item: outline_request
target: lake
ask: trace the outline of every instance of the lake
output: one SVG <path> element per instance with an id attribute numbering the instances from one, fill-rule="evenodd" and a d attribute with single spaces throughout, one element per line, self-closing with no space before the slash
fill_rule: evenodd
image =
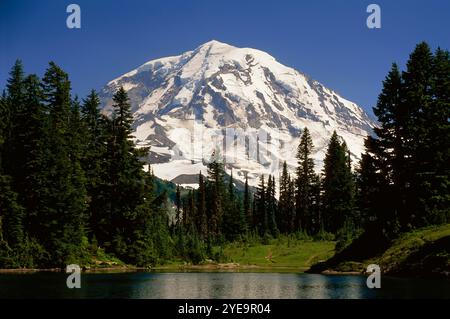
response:
<path id="1" fill-rule="evenodd" d="M 258 273 L 212 272 L 165 273 L 160 272 L 127 272 L 123 273 L 83 273 L 81 279 L 81 289 L 67 289 L 66 284 L 67 275 L 62 273 L 0 274 L 0 298 L 141 298 L 148 299 L 171 298 L 205 298 L 262 299 L 266 298 L 301 299 L 307 298 L 322 299 L 339 298 L 362 299 L 385 298 L 450 298 L 450 280 L 428 280 L 395 278 L 381 276 L 381 289 L 369 289 L 366 285 L 366 278 L 362 276 L 305 274 L 301 273 Z"/>

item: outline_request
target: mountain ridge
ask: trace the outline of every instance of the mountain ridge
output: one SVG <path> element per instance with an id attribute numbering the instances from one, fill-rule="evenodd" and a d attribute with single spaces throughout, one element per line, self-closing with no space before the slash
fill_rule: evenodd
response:
<path id="1" fill-rule="evenodd" d="M 214 40 L 179 55 L 152 60 L 109 82 L 100 93 L 105 112 L 110 112 L 112 95 L 121 85 L 128 92 L 134 116 L 135 140 L 138 145 L 152 146 L 149 159 L 157 176 L 171 180 L 177 177 L 174 173 L 185 174 L 206 172 L 204 161 L 221 142 L 204 142 L 204 135 L 200 140 L 201 152 L 193 141 L 196 136 L 196 127 L 209 136 L 225 130 L 246 131 L 245 141 L 253 139 L 248 135 L 265 135 L 266 148 L 262 144 L 265 160 L 249 157 L 250 145 L 224 145 L 223 150 L 226 167 L 237 171 L 236 177 L 242 181 L 245 175 L 250 174 L 250 184 L 256 185 L 259 174 L 272 174 L 278 176 L 281 161 L 286 160 L 291 168 L 296 165 L 295 155 L 299 137 L 304 127 L 310 128 L 316 149 L 313 156 L 320 170 L 328 140 L 334 129 L 345 140 L 355 161 L 363 151 L 363 138 L 371 132 L 375 124 L 362 108 L 299 71 L 283 65 L 265 51 L 249 48 L 239 48 Z M 235 159 L 229 162 L 230 146 Z M 266 162 L 278 161 L 276 168 Z M 225 144 L 226 136 L 221 141 Z"/>

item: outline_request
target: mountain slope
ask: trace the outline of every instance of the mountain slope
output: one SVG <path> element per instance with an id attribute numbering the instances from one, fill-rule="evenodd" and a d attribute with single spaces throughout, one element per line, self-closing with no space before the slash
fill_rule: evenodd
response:
<path id="1" fill-rule="evenodd" d="M 318 263 L 312 266 L 308 272 L 312 273 L 347 272 L 357 272 L 364 273 L 368 265 L 372 264 L 376 264 L 380 266 L 382 273 L 392 275 L 428 277 L 450 277 L 450 223 L 438 226 L 431 226 L 419 229 L 403 234 L 390 243 L 383 235 L 376 231 L 367 231 L 340 252 L 324 262 Z"/>
<path id="2" fill-rule="evenodd" d="M 110 111 L 112 94 L 122 85 L 129 94 L 135 119 L 135 136 L 137 145 L 151 145 L 149 160 L 157 176 L 171 180 L 180 175 L 196 174 L 200 171 L 205 172 L 205 162 L 216 148 L 220 148 L 228 169 L 234 168 L 235 176 L 242 181 L 248 172 L 251 184 L 256 185 L 259 174 L 274 174 L 277 178 L 281 162 L 286 160 L 291 168 L 296 165 L 295 155 L 299 137 L 304 126 L 310 130 L 316 148 L 313 155 L 320 170 L 328 140 L 334 130 L 345 140 L 354 159 L 359 157 L 363 149 L 363 139 L 371 130 L 373 123 L 360 107 L 294 69 L 282 65 L 266 52 L 248 48 L 239 48 L 215 41 L 210 41 L 193 50 L 178 56 L 159 59 L 148 62 L 134 70 L 108 83 L 101 93 L 103 104 L 106 112 Z"/>

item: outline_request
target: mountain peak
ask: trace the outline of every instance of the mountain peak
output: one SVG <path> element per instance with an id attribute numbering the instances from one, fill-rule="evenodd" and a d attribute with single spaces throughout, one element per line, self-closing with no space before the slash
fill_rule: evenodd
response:
<path id="1" fill-rule="evenodd" d="M 218 136 L 225 128 L 242 130 L 251 134 L 262 131 L 270 136 L 270 146 L 258 146 L 268 153 L 257 158 L 248 158 L 249 149 L 241 145 L 235 150 L 222 150 L 223 154 L 237 154 L 238 158 L 226 167 L 234 169 L 237 178 L 243 181 L 248 172 L 251 186 L 257 184 L 259 174 L 271 174 L 277 176 L 279 172 L 267 163 L 277 165 L 286 159 L 289 166 L 296 166 L 295 154 L 300 133 L 306 126 L 310 130 L 315 147 L 314 158 L 320 170 L 330 136 L 335 130 L 346 142 L 355 161 L 364 149 L 364 137 L 372 132 L 373 123 L 359 106 L 299 72 L 278 62 L 271 55 L 256 49 L 235 47 L 216 40 L 211 40 L 181 55 L 153 60 L 130 72 L 112 81 L 102 90 L 101 97 L 106 110 L 111 108 L 113 95 L 119 86 L 123 86 L 129 96 L 135 121 L 134 125 L 136 141 L 139 145 L 151 146 L 150 164 L 158 177 L 171 180 L 179 175 L 198 174 L 199 169 L 206 174 L 203 158 L 207 160 L 219 141 L 207 142 L 198 147 L 189 131 L 198 132 L 192 126 L 199 125 L 207 136 Z"/>
<path id="2" fill-rule="evenodd" d="M 197 48 L 203 48 L 220 47 L 235 47 L 230 45 L 229 44 L 218 41 L 218 40 L 213 39 L 209 41 L 204 43 Z"/>
<path id="3" fill-rule="evenodd" d="M 233 46 L 216 40 L 211 40 L 201 45 L 194 50 L 194 54 L 198 54 L 199 53 L 206 58 L 212 56 L 218 55 L 222 55 L 239 48 L 237 48 Z"/>

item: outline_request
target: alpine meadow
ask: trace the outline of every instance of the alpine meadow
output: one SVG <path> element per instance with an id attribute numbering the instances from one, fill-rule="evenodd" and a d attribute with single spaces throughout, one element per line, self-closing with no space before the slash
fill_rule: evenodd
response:
<path id="1" fill-rule="evenodd" d="M 141 110 L 133 106 L 138 95 L 132 86 L 116 81 L 100 94 L 94 91 L 82 99 L 72 94 L 69 75 L 54 62 L 50 62 L 43 77 L 26 73 L 20 59 L 14 64 L 0 100 L 0 269 L 64 268 L 69 264 L 78 264 L 86 269 L 104 267 L 147 268 L 222 265 L 274 267 L 278 264 L 312 272 L 331 270 L 364 272 L 365 260 L 380 261 L 387 273 L 428 275 L 443 275 L 449 271 L 450 199 L 450 54 L 440 47 L 433 51 L 425 42 L 417 44 L 403 71 L 394 63 L 385 79 L 374 110 L 378 122 L 373 124 L 359 115 L 359 127 L 367 130 L 361 155 L 356 153 L 358 146 L 350 145 L 354 131 L 345 131 L 346 123 L 333 117 L 341 126 L 319 136 L 328 136 L 322 152 L 317 152 L 318 128 L 313 124 L 304 126 L 295 132 L 294 117 L 289 120 L 269 111 L 270 101 L 261 93 L 259 99 L 266 103 L 267 119 L 278 123 L 267 130 L 290 129 L 293 146 L 291 153 L 269 157 L 278 161 L 280 169 L 271 174 L 258 169 L 262 161 L 255 160 L 249 167 L 243 164 L 229 165 L 220 147 L 211 147 L 210 154 L 195 165 L 195 157 L 183 161 L 192 164 L 189 182 L 165 180 L 157 174 L 159 168 L 172 162 L 155 160 L 155 152 L 162 154 L 173 147 L 168 130 L 158 130 L 166 114 L 175 118 L 179 113 L 156 111 L 136 124 L 136 118 L 145 118 Z M 393 260 L 383 255 L 415 237 L 427 238 L 426 245 L 413 247 L 415 255 Z M 144 123 L 155 130 L 146 143 L 136 143 L 135 132 Z M 280 109 L 298 108 L 298 116 L 317 122 L 314 114 L 275 98 Z M 220 99 L 234 100 L 217 89 L 210 104 L 223 111 L 227 106 Z M 183 104 L 180 109 L 201 117 L 206 115 L 198 110 L 205 106 L 192 100 L 193 105 Z M 215 114 L 215 121 L 225 127 L 234 116 L 226 110 Z M 224 65 L 221 69 L 224 76 L 244 76 Z M 272 72 L 264 70 L 272 90 L 289 90 L 270 82 Z M 211 50 L 224 50 L 224 45 L 214 42 Z M 285 248 L 286 256 L 299 256 L 291 259 L 278 253 Z M 325 92 L 315 81 L 312 88 Z M 210 81 L 219 88 L 227 84 Z M 258 156 L 264 152 L 263 147 L 257 147 Z M 250 65 L 256 57 L 246 56 Z M 145 72 L 157 72 L 150 65 Z M 299 255 L 307 249 L 312 249 L 307 255 Z M 354 115 L 346 110 L 349 120 Z M 159 138 L 159 146 L 153 142 Z"/>

